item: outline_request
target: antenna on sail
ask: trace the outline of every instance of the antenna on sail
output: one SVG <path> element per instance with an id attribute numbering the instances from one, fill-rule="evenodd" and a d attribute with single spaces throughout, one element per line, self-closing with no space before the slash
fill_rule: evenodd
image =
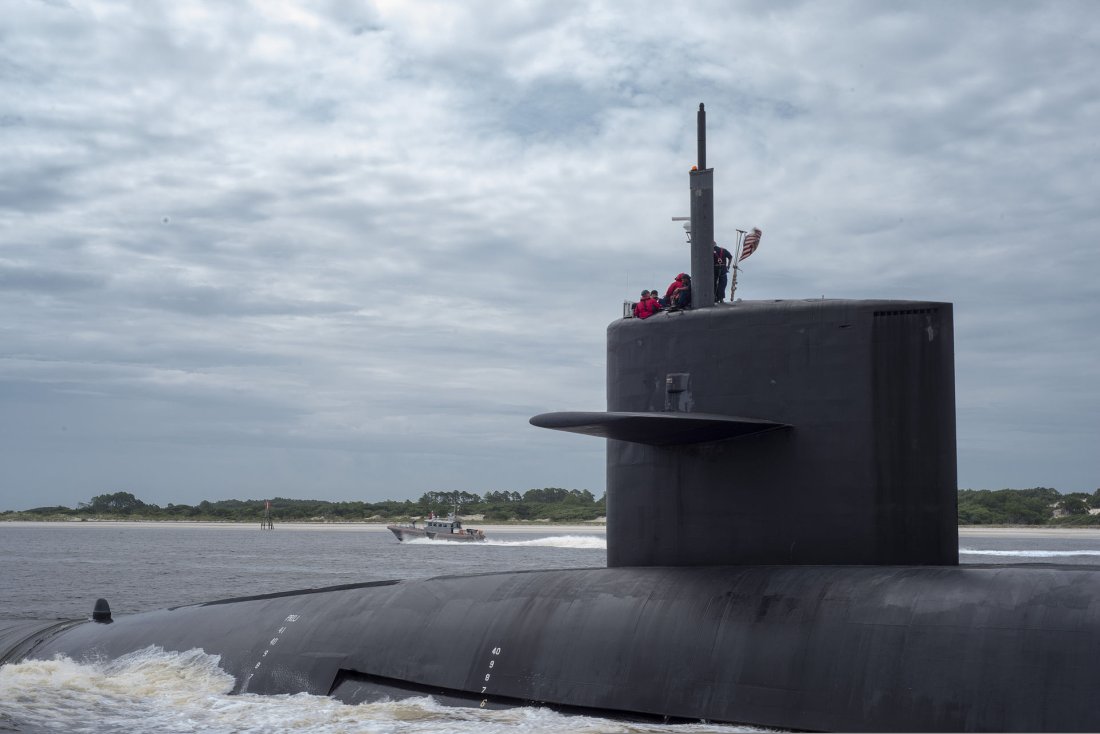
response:
<path id="1" fill-rule="evenodd" d="M 706 118 L 704 106 L 701 102 L 697 115 L 698 153 L 698 165 L 689 172 L 689 185 L 691 206 L 690 227 L 691 257 L 691 302 L 694 309 L 714 307 L 715 302 L 714 261 L 713 254 L 714 236 L 713 169 L 706 168 Z"/>

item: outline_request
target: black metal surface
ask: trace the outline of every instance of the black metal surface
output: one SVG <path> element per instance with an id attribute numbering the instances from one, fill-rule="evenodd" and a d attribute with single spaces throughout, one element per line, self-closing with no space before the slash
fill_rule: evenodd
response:
<path id="1" fill-rule="evenodd" d="M 0 665 L 21 660 L 32 650 L 54 635 L 75 625 L 82 624 L 84 620 L 59 620 L 45 621 L 18 619 L 16 620 L 0 620 Z"/>
<path id="2" fill-rule="evenodd" d="M 715 302 L 714 265 L 713 246 L 714 242 L 713 169 L 690 171 L 689 178 L 691 228 L 691 289 L 693 309 L 707 309 L 713 307 Z"/>
<path id="3" fill-rule="evenodd" d="M 650 446 L 619 440 L 608 441 L 608 562 L 610 566 L 768 564 L 956 564 L 957 548 L 952 310 L 950 304 L 815 299 L 806 301 L 744 302 L 649 319 L 615 321 L 608 329 L 608 413 L 661 413 L 666 403 L 667 375 L 690 372 L 692 412 L 736 416 L 759 416 L 794 428 L 749 435 L 737 440 L 691 446 Z"/>
<path id="4" fill-rule="evenodd" d="M 533 417 L 529 421 L 534 426 L 656 446 L 667 446 L 719 441 L 789 427 L 785 424 L 759 419 L 698 413 L 598 412 L 557 412 L 541 414 Z"/>
<path id="5" fill-rule="evenodd" d="M 699 170 L 706 170 L 706 114 L 704 104 L 700 102 L 697 114 L 697 153 L 698 161 L 697 166 Z"/>
<path id="6" fill-rule="evenodd" d="M 256 693 L 328 693 L 350 677 L 376 684 L 403 681 L 414 696 L 431 686 L 459 699 L 548 703 L 628 713 L 667 715 L 798 729 L 856 731 L 1100 731 L 1100 707 L 1095 706 L 1095 681 L 1100 679 L 1100 569 L 1093 567 L 945 567 L 740 566 L 699 568 L 629 568 L 494 574 L 287 595 L 118 617 L 113 625 L 83 624 L 47 640 L 34 650 L 33 657 L 111 658 L 155 644 L 170 650 L 202 649 L 221 656 L 221 665 L 238 679 L 238 689 Z"/>
<path id="7" fill-rule="evenodd" d="M 106 599 L 100 598 L 96 600 L 91 619 L 98 623 L 112 623 L 112 615 L 109 604 Z"/>
<path id="8" fill-rule="evenodd" d="M 706 117 L 704 105 L 700 102 L 697 119 L 698 161 L 697 170 L 692 170 L 689 175 L 691 234 L 691 249 L 690 258 L 692 307 L 696 309 L 710 308 L 715 304 L 714 263 L 713 250 L 714 230 L 713 170 L 706 167 Z"/>

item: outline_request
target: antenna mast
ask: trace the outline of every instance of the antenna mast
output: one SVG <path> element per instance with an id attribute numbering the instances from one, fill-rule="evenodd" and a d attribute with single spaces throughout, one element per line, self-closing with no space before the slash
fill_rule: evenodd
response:
<path id="1" fill-rule="evenodd" d="M 704 105 L 700 103 L 697 117 L 698 167 L 690 172 L 689 185 L 691 204 L 690 230 L 691 238 L 691 285 L 692 305 L 694 309 L 714 307 L 715 302 L 713 245 L 714 241 L 713 180 L 713 170 L 706 168 L 706 115 Z"/>

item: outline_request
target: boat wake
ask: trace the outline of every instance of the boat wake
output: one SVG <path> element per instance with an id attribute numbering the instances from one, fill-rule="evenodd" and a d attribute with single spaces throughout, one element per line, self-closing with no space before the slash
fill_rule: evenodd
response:
<path id="1" fill-rule="evenodd" d="M 1042 558 L 1084 556 L 1100 556 L 1100 550 L 1072 550 L 1064 551 L 1042 550 L 1008 550 L 974 549 L 960 547 L 959 554 L 1013 557 L 1029 557 Z"/>
<path id="2" fill-rule="evenodd" d="M 764 731 L 759 729 L 698 724 L 677 725 L 618 722 L 594 717 L 567 716 L 539 707 L 492 710 L 443 706 L 430 697 L 348 706 L 328 697 L 305 694 L 287 695 L 229 695 L 234 679 L 218 667 L 219 658 L 195 649 L 181 654 L 150 647 L 105 663 L 78 663 L 63 657 L 47 661 L 30 661 L 0 667 L 0 730 L 20 732 L 92 731 L 103 734 L 139 731 L 152 734 L 206 732 L 325 734 L 366 731 L 382 734 L 458 733 L 491 734 L 510 732 L 533 734 L 568 731 L 589 734 L 612 731 L 642 734 Z"/>
<path id="3" fill-rule="evenodd" d="M 511 541 L 490 539 L 485 542 L 489 545 L 520 547 L 549 547 L 587 549 L 601 549 L 606 550 L 607 545 L 605 536 L 597 536 L 563 535 L 535 539 Z"/>
<path id="4" fill-rule="evenodd" d="M 550 547 L 576 549 L 607 550 L 606 538 L 602 536 L 565 535 L 513 541 L 490 538 L 485 541 L 477 543 L 447 543 L 451 545 L 465 547 Z M 423 538 L 418 538 L 404 541 L 405 544 L 414 545 L 426 544 L 436 546 L 442 541 L 436 541 Z"/>

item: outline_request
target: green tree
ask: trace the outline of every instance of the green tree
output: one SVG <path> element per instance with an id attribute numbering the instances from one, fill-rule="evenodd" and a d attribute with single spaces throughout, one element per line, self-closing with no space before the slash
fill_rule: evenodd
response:
<path id="1" fill-rule="evenodd" d="M 112 494 L 104 494 L 93 497 L 87 506 L 92 512 L 102 514 L 114 514 L 129 515 L 146 507 L 145 503 L 135 497 L 131 492 L 117 492 Z"/>
<path id="2" fill-rule="evenodd" d="M 38 507 L 25 510 L 24 513 L 34 515 L 48 516 L 59 515 L 72 515 L 76 511 L 64 506 L 47 506 L 43 507 Z"/>
<path id="3" fill-rule="evenodd" d="M 1066 496 L 1060 503 L 1062 510 L 1068 515 L 1088 515 L 1089 507 L 1085 499 L 1075 496 Z"/>
<path id="4" fill-rule="evenodd" d="M 422 495 L 418 502 L 424 513 L 434 512 L 438 515 L 446 515 L 453 511 L 462 512 L 465 507 L 479 503 L 483 500 L 479 495 L 463 491 L 431 491 Z"/>
<path id="5" fill-rule="evenodd" d="M 1051 519 L 1053 507 L 1062 501 L 1062 497 L 1055 489 L 1038 487 L 1023 490 L 1006 489 L 993 491 L 987 490 L 959 490 L 958 495 L 958 512 L 959 522 L 965 524 L 1016 524 L 1031 525 L 1044 524 Z"/>
<path id="6" fill-rule="evenodd" d="M 569 491 L 561 488 L 551 487 L 553 488 L 531 489 L 524 493 L 523 498 L 523 502 L 534 503 L 548 503 L 561 502 L 569 497 Z"/>

